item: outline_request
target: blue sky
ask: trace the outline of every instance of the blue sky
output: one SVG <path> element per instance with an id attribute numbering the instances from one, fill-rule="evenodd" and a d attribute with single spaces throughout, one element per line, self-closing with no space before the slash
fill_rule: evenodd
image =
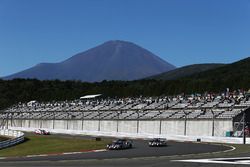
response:
<path id="1" fill-rule="evenodd" d="M 230 63 L 250 56 L 250 0 L 0 0 L 0 76 L 5 76 L 28 68 L 42 62 L 59 62 L 68 58 L 75 54 L 86 50 L 109 40 L 119 39 L 133 42 L 149 50 L 170 63 L 178 67 L 190 64 L 201 63 Z"/>

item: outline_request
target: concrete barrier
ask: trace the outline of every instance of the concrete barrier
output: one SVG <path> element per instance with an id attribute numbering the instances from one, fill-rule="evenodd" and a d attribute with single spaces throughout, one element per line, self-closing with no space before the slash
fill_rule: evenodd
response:
<path id="1" fill-rule="evenodd" d="M 0 136 L 5 136 L 9 138 L 8 140 L 0 142 L 0 149 L 1 149 L 15 145 L 24 141 L 24 133 L 19 131 L 12 130 L 6 129 L 0 129 Z"/>
<path id="2" fill-rule="evenodd" d="M 186 141 L 197 141 L 197 139 L 201 139 L 202 142 L 235 143 L 240 144 L 243 142 L 242 138 L 230 137 L 225 137 L 227 131 L 233 131 L 233 125 L 231 119 L 223 119 L 209 120 L 210 119 L 204 120 L 169 120 L 31 120 L 33 119 L 25 120 L 20 119 L 18 120 L 9 120 L 8 125 L 9 129 L 25 131 L 33 131 L 40 128 L 45 129 L 53 133 L 79 134 L 84 135 L 103 136 L 120 137 L 143 138 L 163 137 L 169 140 Z M 250 143 L 250 139 L 247 139 L 247 143 Z"/>

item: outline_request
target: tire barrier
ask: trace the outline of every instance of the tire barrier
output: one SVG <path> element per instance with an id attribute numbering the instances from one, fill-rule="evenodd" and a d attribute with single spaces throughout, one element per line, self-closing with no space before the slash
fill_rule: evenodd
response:
<path id="1" fill-rule="evenodd" d="M 1 149 L 15 145 L 20 143 L 24 141 L 24 133 L 20 131 L 16 131 L 7 129 L 0 129 L 0 136 L 5 136 L 9 138 L 10 138 L 10 139 L 0 142 L 0 149 Z"/>

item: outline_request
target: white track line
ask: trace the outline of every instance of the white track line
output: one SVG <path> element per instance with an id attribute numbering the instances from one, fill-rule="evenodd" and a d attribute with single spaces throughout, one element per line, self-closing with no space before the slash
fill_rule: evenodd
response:
<path id="1" fill-rule="evenodd" d="M 250 165 L 250 157 L 239 157 L 235 158 L 220 158 L 204 159 L 197 159 L 181 160 L 174 160 L 172 161 L 179 162 L 201 163 L 205 163 L 222 164 L 229 164 L 246 165 Z"/>
<path id="2" fill-rule="evenodd" d="M 43 157 L 53 156 L 64 155 L 69 155 L 80 154 L 94 152 L 103 152 L 108 150 L 105 149 L 102 149 L 98 150 L 92 150 L 76 152 L 68 152 L 62 153 L 48 154 L 32 155 L 23 156 L 19 157 L 0 157 L 0 160 L 15 158 L 28 158 Z"/>

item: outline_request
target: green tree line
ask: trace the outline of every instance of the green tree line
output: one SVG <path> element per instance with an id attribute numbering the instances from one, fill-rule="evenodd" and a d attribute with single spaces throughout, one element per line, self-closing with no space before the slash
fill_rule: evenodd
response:
<path id="1" fill-rule="evenodd" d="M 31 100 L 46 101 L 51 101 L 70 100 L 77 99 L 83 95 L 92 94 L 103 94 L 103 97 L 128 97 L 151 96 L 155 96 L 174 95 L 183 93 L 188 94 L 210 92 L 218 92 L 223 91 L 227 88 L 234 89 L 242 89 L 249 90 L 250 77 L 240 78 L 237 76 L 235 77 L 217 78 L 203 78 L 199 79 L 198 77 L 186 78 L 175 80 L 168 81 L 160 80 L 148 80 L 126 81 L 104 81 L 96 83 L 89 83 L 77 81 L 68 81 L 50 80 L 42 81 L 34 79 L 16 79 L 7 81 L 5 80 L 0 80 L 0 109 L 3 109 L 19 102 L 27 102 Z"/>

